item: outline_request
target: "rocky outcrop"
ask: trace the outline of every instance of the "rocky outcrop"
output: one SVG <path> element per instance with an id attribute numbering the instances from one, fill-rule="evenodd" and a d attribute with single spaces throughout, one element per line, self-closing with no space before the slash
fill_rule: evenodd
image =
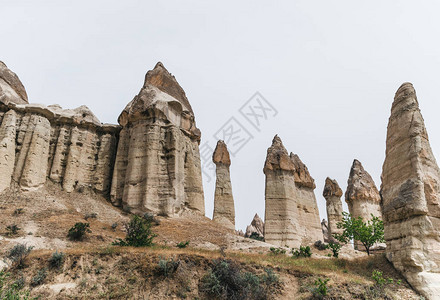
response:
<path id="1" fill-rule="evenodd" d="M 321 226 L 323 237 L 325 243 L 329 243 L 330 242 L 334 240 L 332 239 L 330 239 L 329 229 L 327 220 L 323 219 L 321 222 Z"/>
<path id="2" fill-rule="evenodd" d="M 267 150 L 267 155 L 264 167 L 264 172 L 266 176 L 265 203 L 265 217 L 264 236 L 266 242 L 281 246 L 297 247 L 302 244 L 310 243 L 322 239 L 322 235 L 316 201 L 313 191 L 315 187 L 314 181 L 311 177 L 306 167 L 301 161 L 297 155 L 292 154 L 289 156 L 279 137 L 275 136 L 272 142 L 272 146 Z"/>
<path id="3" fill-rule="evenodd" d="M 365 171 L 360 161 L 354 159 L 349 175 L 347 189 L 345 195 L 345 200 L 348 206 L 350 215 L 355 218 L 361 217 L 365 221 L 371 220 L 371 215 L 382 218 L 380 203 L 380 197 L 379 192 L 372 178 L 369 173 Z M 365 250 L 360 242 L 354 242 L 354 248 L 358 250 Z"/>
<path id="4" fill-rule="evenodd" d="M 18 104 L 28 104 L 28 99 L 26 91 L 23 85 L 16 74 L 9 69 L 7 67 L 4 63 L 0 61 L 0 102 L 8 104 L 10 102 Z"/>
<path id="5" fill-rule="evenodd" d="M 116 145 L 119 126 L 102 124 L 85 105 L 72 110 L 64 109 L 57 105 L 46 106 L 35 104 L 19 104 L 27 102 L 27 96 L 23 86 L 16 75 L 10 71 L 4 69 L 5 65 L 0 63 L 1 84 L 8 83 L 10 87 L 7 93 L 2 94 L 0 104 L 0 139 L 1 143 L 0 154 L 0 169 L 3 175 L 0 181 L 0 192 L 14 184 L 26 190 L 30 190 L 38 188 L 45 184 L 48 179 L 60 184 L 65 190 L 70 192 L 77 188 L 86 187 L 105 195 L 109 193 L 112 167 L 114 159 L 114 145 Z"/>
<path id="6" fill-rule="evenodd" d="M 383 166 L 381 190 L 387 257 L 398 270 L 402 272 L 412 286 L 429 299 L 438 299 L 440 292 L 440 172 L 429 143 L 428 136 L 419 107 L 415 90 L 411 83 L 405 83 L 397 90 L 392 107 L 388 125 L 386 145 L 386 158 Z"/>
<path id="7" fill-rule="evenodd" d="M 213 221 L 214 221 L 228 228 L 235 230 L 235 213 L 234 202 L 230 177 L 230 163 L 231 165 L 230 156 L 226 144 L 220 140 L 217 143 L 212 159 L 216 167 L 216 181 L 214 203 Z"/>
<path id="8" fill-rule="evenodd" d="M 334 240 L 332 234 L 342 234 L 343 230 L 337 228 L 337 223 L 342 221 L 343 217 L 342 214 L 343 210 L 342 203 L 341 199 L 340 199 L 343 194 L 342 190 L 339 186 L 336 180 L 333 180 L 327 177 L 325 183 L 324 189 L 323 191 L 323 195 L 326 200 L 326 207 L 328 222 L 328 239 Z"/>
<path id="9" fill-rule="evenodd" d="M 127 105 L 117 120 L 122 127 L 118 145 L 111 189 L 111 200 L 114 205 L 121 206 L 126 210 L 136 213 L 150 212 L 161 215 L 172 216 L 178 215 L 186 208 L 193 209 L 201 214 L 205 213 L 201 171 L 201 166 L 199 150 L 200 130 L 196 127 L 193 112 L 184 92 L 174 77 L 165 68 L 162 64 L 158 63 L 153 70 L 149 71 L 146 75 L 144 84 L 138 95 Z"/>
<path id="10" fill-rule="evenodd" d="M 256 234 L 260 237 L 264 237 L 264 223 L 262 219 L 257 215 L 259 214 L 255 214 L 255 215 L 251 223 L 251 224 L 246 227 L 245 237 L 250 237 L 252 234 L 256 235 Z"/>

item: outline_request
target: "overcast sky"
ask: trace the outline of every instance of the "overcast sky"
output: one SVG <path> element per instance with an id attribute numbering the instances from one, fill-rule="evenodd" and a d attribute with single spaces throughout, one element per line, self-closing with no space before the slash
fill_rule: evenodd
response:
<path id="1" fill-rule="evenodd" d="M 60 1 L 0 1 L 0 59 L 19 76 L 26 88 L 30 102 L 48 104 L 58 103 L 66 109 L 86 104 L 102 122 L 115 123 L 120 112 L 141 88 L 145 73 L 160 60 L 174 74 L 186 93 L 195 113 L 197 124 L 202 132 L 202 144 L 215 146 L 215 135 L 232 116 L 252 137 L 232 158 L 231 174 L 236 210 L 236 227 L 243 230 L 256 212 L 264 217 L 264 198 L 265 178 L 262 170 L 267 150 L 275 134 L 279 134 L 288 151 L 298 154 L 307 166 L 317 185 L 315 192 L 319 206 L 321 219 L 326 217 L 324 199 L 321 194 L 326 176 L 336 179 L 344 192 L 353 158 L 359 159 L 379 187 L 381 170 L 384 159 L 386 128 L 395 91 L 403 82 L 411 81 L 416 89 L 434 153 L 440 152 L 440 128 L 438 87 L 440 82 L 440 1 L 255 1 Z M 258 91 L 273 108 L 256 128 L 238 111 Z M 215 181 L 203 176 L 207 217 L 212 216 Z"/>

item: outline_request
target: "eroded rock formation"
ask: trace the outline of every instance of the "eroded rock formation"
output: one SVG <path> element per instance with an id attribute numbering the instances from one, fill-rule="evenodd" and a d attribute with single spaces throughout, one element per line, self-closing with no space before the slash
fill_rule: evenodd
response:
<path id="1" fill-rule="evenodd" d="M 264 223 L 262 219 L 257 215 L 259 214 L 255 214 L 255 215 L 251 223 L 251 224 L 246 227 L 246 231 L 245 235 L 246 237 L 250 237 L 253 234 L 258 234 L 259 237 L 264 237 Z"/>
<path id="2" fill-rule="evenodd" d="M 213 220 L 226 227 L 231 229 L 235 229 L 235 213 L 234 202 L 230 177 L 230 170 L 229 170 L 231 162 L 229 153 L 226 144 L 220 140 L 217 143 L 212 159 L 216 167 L 216 181 L 214 203 L 214 207 Z"/>
<path id="3" fill-rule="evenodd" d="M 295 169 L 294 174 L 294 178 L 296 190 L 296 199 L 301 227 L 302 243 L 306 244 L 310 244 L 323 239 L 321 230 L 319 212 L 316 198 L 314 192 L 316 187 L 314 179 L 311 176 L 305 164 L 300 159 L 298 155 L 290 153 L 290 158 L 293 163 Z"/>
<path id="4" fill-rule="evenodd" d="M 0 102 L 7 104 L 11 102 L 18 104 L 28 104 L 28 99 L 26 91 L 23 85 L 16 74 L 9 69 L 4 63 L 0 61 Z"/>
<path id="5" fill-rule="evenodd" d="M 333 240 L 330 239 L 328 224 L 327 220 L 325 219 L 324 218 L 321 222 L 321 226 L 323 237 L 325 243 L 328 243 Z"/>
<path id="6" fill-rule="evenodd" d="M 324 189 L 323 191 L 323 195 L 326 200 L 326 207 L 328 222 L 328 239 L 333 239 L 331 235 L 335 233 L 340 234 L 344 231 L 337 228 L 337 223 L 342 221 L 342 214 L 343 210 L 342 203 L 341 199 L 340 199 L 343 194 L 342 190 L 339 186 L 336 180 L 333 180 L 327 177 L 325 183 Z"/>
<path id="7" fill-rule="evenodd" d="M 319 214 L 314 193 L 315 184 L 306 167 L 301 161 L 297 155 L 292 154 L 289 156 L 279 137 L 275 136 L 272 142 L 272 146 L 267 150 L 267 155 L 264 170 L 266 176 L 265 205 L 265 223 L 264 236 L 266 242 L 281 246 L 297 247 L 302 244 L 309 244 L 322 239 L 322 233 L 319 218 Z"/>
<path id="8" fill-rule="evenodd" d="M 146 75 L 144 84 L 138 95 L 128 104 L 117 120 L 122 127 L 120 135 L 112 181 L 111 194 L 112 203 L 134 213 L 150 212 L 162 215 L 171 216 L 177 215 L 182 212 L 184 208 L 190 208 L 204 214 L 205 210 L 202 184 L 200 156 L 199 152 L 200 130 L 196 127 L 193 113 L 185 93 L 176 80 L 164 67 L 160 62 L 151 70 Z"/>
<path id="9" fill-rule="evenodd" d="M 381 191 L 385 232 L 385 238 L 387 246 L 387 257 L 399 271 L 403 273 L 411 285 L 429 299 L 438 299 L 440 292 L 440 172 L 429 143 L 428 136 L 419 107 L 415 90 L 411 83 L 405 83 L 397 90 L 392 107 L 388 125 L 386 145 L 386 158 L 383 166 Z"/>
<path id="10" fill-rule="evenodd" d="M 0 192 L 9 187 L 11 183 L 19 186 L 23 189 L 29 190 L 38 188 L 44 184 L 48 178 L 60 184 L 67 191 L 72 191 L 76 188 L 86 187 L 104 194 L 108 194 L 114 157 L 114 152 L 119 126 L 102 124 L 85 105 L 72 110 L 63 110 L 60 106 L 54 105 L 46 107 L 38 104 L 26 104 L 27 98 L 24 88 L 16 75 L 10 71 L 4 69 L 5 65 L 0 62 L 0 81 L 1 89 L 8 92 L 2 94 L 0 105 L 0 139 L 1 143 L 0 154 L 0 171 L 2 175 L 0 182 Z"/>

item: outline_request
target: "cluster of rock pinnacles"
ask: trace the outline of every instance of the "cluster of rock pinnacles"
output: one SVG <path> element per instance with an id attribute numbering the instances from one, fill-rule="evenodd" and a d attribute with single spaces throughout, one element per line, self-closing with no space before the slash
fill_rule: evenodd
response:
<path id="1" fill-rule="evenodd" d="M 160 63 L 147 73 L 142 89 L 125 108 L 118 118 L 119 125 L 102 124 L 86 106 L 73 109 L 63 109 L 57 105 L 46 106 L 29 103 L 25 89 L 16 75 L 0 61 L 0 192 L 10 188 L 33 190 L 42 186 L 49 180 L 60 185 L 67 192 L 87 188 L 108 198 L 111 203 L 133 213 L 152 213 L 169 217 L 178 216 L 187 210 L 205 214 L 199 147 L 201 134 L 195 123 L 194 114 L 185 93 L 176 80 Z M 372 214 L 384 220 L 387 259 L 404 274 L 411 285 L 426 297 L 432 299 L 440 295 L 440 171 L 432 152 L 414 88 L 410 83 L 404 83 L 396 92 L 389 120 L 386 144 L 386 157 L 383 166 L 381 191 L 379 192 L 370 176 L 356 159 L 351 167 L 345 198 L 351 215 L 368 220 Z M 333 233 L 341 233 L 336 225 L 342 218 L 342 191 L 335 179 L 326 178 L 323 195 L 326 200 L 328 223 L 324 220 L 320 222 L 316 198 L 314 193 L 315 183 L 307 168 L 296 154 L 288 153 L 279 137 L 275 136 L 268 150 L 263 170 L 266 177 L 264 223 L 257 214 L 246 230 L 246 237 L 256 234 L 272 245 L 295 247 L 320 240 L 331 241 Z M 219 141 L 212 158 L 216 168 L 216 182 L 213 220 L 232 230 L 235 229 L 235 211 L 229 169 L 231 162 L 226 143 Z M 355 244 L 355 248 L 361 249 L 361 245 Z"/>

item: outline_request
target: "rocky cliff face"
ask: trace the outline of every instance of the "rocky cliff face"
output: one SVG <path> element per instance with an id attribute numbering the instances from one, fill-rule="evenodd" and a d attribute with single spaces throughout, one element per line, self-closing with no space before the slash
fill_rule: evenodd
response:
<path id="1" fill-rule="evenodd" d="M 250 225 L 247 226 L 246 229 L 245 237 L 249 237 L 253 234 L 258 234 L 258 236 L 263 237 L 264 237 L 264 223 L 262 219 L 256 213 Z"/>
<path id="2" fill-rule="evenodd" d="M 411 285 L 429 299 L 438 299 L 440 292 L 440 172 L 430 146 L 427 133 L 419 107 L 415 90 L 411 83 L 405 83 L 397 90 L 392 107 L 388 125 L 386 145 L 386 158 L 383 166 L 381 191 L 385 232 L 385 238 L 387 245 L 387 257 L 397 269 L 403 273 Z"/>
<path id="3" fill-rule="evenodd" d="M 305 166 L 296 155 L 289 156 L 279 137 L 275 136 L 272 142 L 272 146 L 267 150 L 267 155 L 264 170 L 266 176 L 265 205 L 265 222 L 264 233 L 265 241 L 272 244 L 280 246 L 298 247 L 299 245 L 313 242 L 322 239 L 322 234 L 317 207 L 316 200 L 313 191 L 315 187 L 314 181 Z"/>
<path id="4" fill-rule="evenodd" d="M 216 166 L 216 181 L 214 203 L 213 221 L 217 222 L 228 228 L 235 230 L 235 210 L 230 177 L 230 172 L 229 168 L 231 163 L 229 153 L 226 145 L 223 140 L 218 142 L 214 152 L 212 160 Z"/>
<path id="5" fill-rule="evenodd" d="M 67 191 L 72 191 L 77 188 L 89 188 L 103 194 L 108 194 L 110 187 L 110 175 L 112 171 L 115 148 L 119 126 L 102 124 L 85 105 L 72 110 L 63 109 L 56 105 L 46 107 L 38 104 L 26 104 L 27 98 L 24 88 L 16 75 L 10 71 L 4 69 L 5 65 L 0 62 L 0 82 L 2 91 L 8 91 L 2 94 L 0 105 L 0 140 L 2 146 L 0 150 L 0 171 L 2 175 L 0 182 L 0 192 L 15 184 L 26 190 L 38 189 L 49 179 L 60 184 Z"/>
<path id="6" fill-rule="evenodd" d="M 199 150 L 200 130 L 196 127 L 193 112 L 184 92 L 174 77 L 166 70 L 162 64 L 158 63 L 155 68 L 146 74 L 144 85 L 138 95 L 128 104 L 119 117 L 118 121 L 122 128 L 120 135 L 112 181 L 111 194 L 111 200 L 114 205 L 121 206 L 126 210 L 136 213 L 149 212 L 167 216 L 179 215 L 186 207 L 205 214 Z"/>
<path id="7" fill-rule="evenodd" d="M 343 230 L 337 228 L 337 223 L 342 221 L 342 215 L 343 209 L 342 204 L 341 197 L 343 193 L 336 180 L 333 180 L 327 177 L 325 182 L 325 186 L 323 191 L 323 195 L 326 200 L 326 206 L 328 222 L 328 231 L 329 239 L 332 239 L 332 234 L 336 233 L 341 234 Z"/>

